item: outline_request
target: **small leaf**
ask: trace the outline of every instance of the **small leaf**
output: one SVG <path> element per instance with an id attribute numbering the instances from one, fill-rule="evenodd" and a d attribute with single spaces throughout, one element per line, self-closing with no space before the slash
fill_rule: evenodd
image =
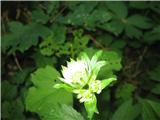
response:
<path id="1" fill-rule="evenodd" d="M 106 79 L 101 81 L 102 86 L 102 90 L 103 89 L 106 87 L 112 82 L 118 79 L 114 78 L 108 78 L 110 79 Z"/>
<path id="2" fill-rule="evenodd" d="M 91 119 L 92 119 L 92 118 L 94 114 L 94 113 L 98 113 L 97 106 L 96 107 L 97 103 L 97 100 L 95 95 L 94 95 L 91 101 L 87 102 L 84 103 L 86 110 L 88 114 L 88 118 Z"/>
<path id="3" fill-rule="evenodd" d="M 64 84 L 60 83 L 62 84 L 57 84 L 53 86 L 54 88 L 59 89 L 59 88 L 63 88 L 69 92 L 72 92 L 73 90 L 73 88 L 66 84 Z"/>

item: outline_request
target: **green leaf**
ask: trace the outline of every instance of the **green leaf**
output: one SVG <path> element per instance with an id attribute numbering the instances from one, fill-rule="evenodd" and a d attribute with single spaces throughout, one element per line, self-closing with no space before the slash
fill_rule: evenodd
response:
<path id="1" fill-rule="evenodd" d="M 49 36 L 40 43 L 39 46 L 41 54 L 46 56 L 50 56 L 54 54 L 55 50 L 59 48 L 59 47 L 56 42 L 54 45 L 54 40 L 52 39 L 54 39 L 52 35 L 50 36 Z"/>
<path id="2" fill-rule="evenodd" d="M 46 116 L 42 119 L 45 120 L 84 120 L 83 116 L 71 107 L 72 106 L 63 105 L 59 104 L 61 105 L 55 105 L 57 106 L 53 108 L 47 113 L 46 114 L 48 115 L 44 115 Z"/>
<path id="3" fill-rule="evenodd" d="M 64 42 L 66 37 L 66 30 L 64 26 L 60 25 L 55 25 L 51 27 L 52 33 L 52 34 L 43 40 L 39 45 L 41 54 L 43 55 L 50 56 L 54 54 L 54 53 L 58 51 L 62 51 L 64 50 L 60 48 Z M 61 48 L 67 48 L 67 46 L 63 47 Z"/>
<path id="4" fill-rule="evenodd" d="M 102 90 L 103 89 L 106 87 L 112 82 L 118 79 L 114 78 L 108 78 L 110 79 L 106 79 L 101 81 L 102 86 Z"/>
<path id="5" fill-rule="evenodd" d="M 144 16 L 138 15 L 140 14 L 137 14 L 130 16 L 127 20 L 129 24 L 130 24 L 138 28 L 144 29 L 148 29 L 148 28 L 152 27 L 152 23 L 151 23 L 150 19 Z"/>
<path id="6" fill-rule="evenodd" d="M 110 47 L 113 49 L 121 49 L 125 47 L 126 46 L 126 42 L 123 40 L 117 40 L 113 41 L 113 42 Z"/>
<path id="7" fill-rule="evenodd" d="M 9 26 L 11 33 L 9 34 L 5 34 L 7 35 L 3 36 L 2 41 L 2 50 L 5 54 L 5 52 L 9 54 L 11 54 L 15 53 L 16 50 L 23 52 L 27 50 L 32 46 L 33 46 L 37 45 L 39 38 L 40 37 L 44 38 L 50 34 L 50 30 L 46 27 L 40 24 L 35 23 L 31 23 L 26 25 L 23 25 L 19 22 L 11 22 L 10 21 Z"/>
<path id="8" fill-rule="evenodd" d="M 104 67 L 107 67 L 108 70 L 116 70 L 116 71 L 120 70 L 122 66 L 121 63 L 121 58 L 116 52 L 110 51 L 107 51 L 103 52 L 101 59 L 106 61 L 109 63 Z"/>
<path id="9" fill-rule="evenodd" d="M 101 25 L 99 25 L 100 28 L 105 30 L 108 31 L 109 31 L 117 36 L 121 33 L 123 32 L 121 31 L 123 31 L 125 26 L 124 25 L 121 21 L 114 20 L 108 23 L 105 23 Z"/>
<path id="10" fill-rule="evenodd" d="M 160 84 L 156 84 L 152 90 L 150 91 L 155 94 L 159 94 L 160 96 Z"/>
<path id="11" fill-rule="evenodd" d="M 133 93 L 136 88 L 133 84 L 127 83 L 124 84 L 118 87 L 117 91 L 116 92 L 116 97 L 118 98 L 122 98 L 124 101 L 129 99 L 130 98 L 131 98 Z"/>
<path id="12" fill-rule="evenodd" d="M 6 101 L 2 103 L 2 119 L 11 120 L 26 120 L 25 117 L 24 113 L 23 115 L 24 111 L 24 106 L 21 99 L 17 99 L 15 100 L 10 102 Z"/>
<path id="13" fill-rule="evenodd" d="M 104 8 L 100 7 L 96 9 L 90 14 L 90 18 L 89 16 L 85 22 L 85 27 L 88 28 L 89 27 L 90 28 L 94 28 L 94 27 L 99 25 L 100 24 L 106 23 L 107 22 L 111 19 L 111 15 L 106 8 Z"/>
<path id="14" fill-rule="evenodd" d="M 8 81 L 4 80 L 6 81 L 2 81 L 1 86 L 2 84 L 1 88 L 2 86 L 2 92 L 1 90 L 2 94 L 1 92 L 2 96 L 2 100 L 11 100 L 15 98 L 17 94 L 17 86 L 10 84 Z"/>
<path id="15" fill-rule="evenodd" d="M 43 5 L 45 6 L 47 13 L 48 14 L 52 14 L 50 15 L 55 16 L 56 13 L 58 8 L 59 8 L 59 1 L 53 1 L 55 2 L 51 1 L 46 1 Z"/>
<path id="16" fill-rule="evenodd" d="M 27 67 L 29 68 L 25 68 L 21 71 L 18 71 L 12 78 L 12 79 L 11 83 L 18 84 L 16 85 L 23 84 L 24 83 L 27 77 L 29 77 L 29 73 L 34 70 L 32 69 L 34 68 L 31 68 Z"/>
<path id="17" fill-rule="evenodd" d="M 69 92 L 72 92 L 73 90 L 74 89 L 70 86 L 69 85 L 60 83 L 61 84 L 57 84 L 53 86 L 53 87 L 57 89 L 62 88 L 63 88 Z"/>
<path id="18" fill-rule="evenodd" d="M 73 10 L 75 11 L 70 11 L 65 17 L 61 17 L 59 21 L 63 22 L 62 23 L 74 25 L 84 25 L 84 22 L 87 20 L 90 13 L 94 8 L 97 4 L 97 2 L 91 2 L 90 1 L 83 3 L 83 2 L 78 5 L 76 3 L 76 9 Z"/>
<path id="19" fill-rule="evenodd" d="M 45 67 L 47 65 L 53 66 L 57 61 L 55 57 L 52 57 L 44 56 L 39 52 L 37 52 L 33 54 L 32 57 L 34 60 L 36 64 L 36 67 Z"/>
<path id="20" fill-rule="evenodd" d="M 37 10 L 32 11 L 32 17 L 31 15 L 32 20 L 38 23 L 43 23 L 44 24 L 49 20 L 49 16 L 46 14 L 45 14 L 43 10 L 39 9 Z"/>
<path id="21" fill-rule="evenodd" d="M 52 27 L 50 28 L 53 34 L 54 42 L 59 43 L 57 44 L 63 43 L 64 43 L 64 42 L 66 38 L 66 27 L 62 25 L 57 24 L 57 25 L 50 26 Z"/>
<path id="22" fill-rule="evenodd" d="M 150 44 L 152 44 L 157 41 L 160 41 L 159 37 L 160 39 L 160 25 L 156 25 L 158 26 L 154 27 L 152 31 L 146 32 L 145 31 L 144 37 L 144 41 Z"/>
<path id="23" fill-rule="evenodd" d="M 146 1 L 130 1 L 130 4 L 129 5 L 134 8 L 139 9 L 145 9 L 150 6 L 149 5 Z"/>
<path id="24" fill-rule="evenodd" d="M 111 120 L 118 120 L 116 119 L 121 120 L 135 120 L 136 116 L 137 118 L 140 112 L 140 109 L 138 105 L 134 105 L 132 104 L 132 100 L 128 100 L 121 105 L 119 107 L 115 112 L 113 115 Z"/>
<path id="25" fill-rule="evenodd" d="M 159 114 L 160 110 L 160 103 L 155 101 L 148 100 L 148 102 L 151 106 L 154 111 L 155 111 L 156 115 L 160 118 L 160 112 Z"/>
<path id="26" fill-rule="evenodd" d="M 34 86 L 29 89 L 28 94 L 26 98 L 26 109 L 32 112 L 36 112 L 42 117 L 46 116 L 45 115 L 44 113 L 48 113 L 50 110 L 50 109 L 54 108 L 55 104 L 61 103 L 64 104 L 68 104 L 72 105 L 72 95 L 64 90 L 60 89 L 58 89 L 58 90 L 52 87 L 55 85 L 57 78 L 59 75 L 58 71 L 52 67 L 48 66 L 47 66 L 44 68 L 39 69 L 34 73 L 32 75 L 32 81 L 34 85 Z M 65 95 L 65 100 L 64 98 Z"/>
<path id="27" fill-rule="evenodd" d="M 151 79 L 156 81 L 160 81 L 160 66 L 157 66 L 157 67 L 148 73 L 150 78 Z"/>
<path id="28" fill-rule="evenodd" d="M 144 99 L 140 99 L 140 102 L 142 106 L 142 116 L 143 120 L 157 120 L 154 112 L 151 106 L 148 102 L 148 101 Z"/>
<path id="29" fill-rule="evenodd" d="M 118 1 L 114 2 L 107 2 L 107 6 L 110 10 L 116 14 L 116 16 L 118 16 L 120 18 L 125 18 L 127 16 L 128 12 L 126 4 L 123 2 L 118 2 L 120 1 L 116 2 Z"/>
<path id="30" fill-rule="evenodd" d="M 128 37 L 131 38 L 135 38 L 139 39 L 142 35 L 142 31 L 131 25 L 127 25 L 125 28 L 125 31 Z"/>
<path id="31" fill-rule="evenodd" d="M 85 102 L 84 101 L 84 105 L 88 114 L 88 118 L 91 119 L 92 119 L 92 118 L 94 114 L 94 113 L 98 113 L 97 106 L 97 100 L 95 95 L 94 95 L 91 101 Z"/>

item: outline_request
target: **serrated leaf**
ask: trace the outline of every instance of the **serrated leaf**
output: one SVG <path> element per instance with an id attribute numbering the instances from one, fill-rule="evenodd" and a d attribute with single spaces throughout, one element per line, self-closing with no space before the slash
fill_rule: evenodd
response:
<path id="1" fill-rule="evenodd" d="M 41 117 L 44 117 L 46 115 L 43 113 L 48 113 L 50 109 L 45 109 L 48 108 L 51 106 L 50 108 L 52 108 L 54 109 L 55 104 L 61 103 L 64 104 L 72 104 L 72 95 L 64 90 L 60 89 L 58 90 L 53 87 L 56 82 L 55 82 L 59 76 L 58 70 L 57 72 L 53 67 L 47 66 L 44 68 L 39 69 L 34 73 L 32 75 L 32 81 L 34 85 L 34 86 L 29 89 L 28 94 L 26 98 L 26 109 L 33 112 L 37 112 Z M 65 95 L 65 100 L 64 98 Z"/>
<path id="2" fill-rule="evenodd" d="M 11 33 L 10 34 L 6 34 L 6 35 L 2 37 L 2 42 L 3 48 L 2 46 L 3 52 L 8 52 L 6 53 L 11 54 L 15 53 L 16 50 L 23 52 L 27 50 L 32 46 L 36 45 L 38 42 L 39 37 L 40 37 L 44 38 L 50 34 L 50 30 L 46 27 L 40 24 L 34 23 L 33 23 L 26 25 L 22 25 L 21 23 L 17 22 L 11 22 L 9 23 L 9 27 L 11 31 Z"/>
<path id="3" fill-rule="evenodd" d="M 132 104 L 132 100 L 128 100 L 121 105 L 119 107 L 115 112 L 113 115 L 111 120 L 118 120 L 116 119 L 121 120 L 135 120 L 135 118 L 139 115 L 140 111 L 140 109 L 138 105 L 134 105 Z"/>

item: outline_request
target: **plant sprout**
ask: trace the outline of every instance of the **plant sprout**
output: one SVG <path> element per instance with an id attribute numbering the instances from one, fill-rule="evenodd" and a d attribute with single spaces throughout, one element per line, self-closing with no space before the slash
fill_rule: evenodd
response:
<path id="1" fill-rule="evenodd" d="M 97 80 L 97 77 L 98 73 L 103 66 L 107 65 L 107 61 L 98 61 L 98 58 L 101 56 L 102 52 L 103 51 L 98 51 L 90 60 L 86 53 L 83 53 L 80 59 L 75 60 L 71 59 L 70 62 L 67 62 L 67 66 L 62 66 L 62 72 L 63 78 L 58 78 L 64 83 L 57 84 L 53 87 L 58 88 L 63 88 L 70 92 L 77 94 L 77 97 L 81 103 L 84 103 L 86 110 L 88 114 L 88 118 L 91 119 L 92 119 L 94 113 L 98 113 L 97 105 L 97 100 L 95 94 L 100 94 L 103 89 L 107 86 L 113 81 L 117 79 L 114 77 L 109 78 L 104 80 Z"/>

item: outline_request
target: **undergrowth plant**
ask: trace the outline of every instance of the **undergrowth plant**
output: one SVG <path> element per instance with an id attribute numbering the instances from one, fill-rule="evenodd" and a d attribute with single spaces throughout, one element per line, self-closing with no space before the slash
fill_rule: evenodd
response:
<path id="1" fill-rule="evenodd" d="M 100 94 L 102 90 L 103 89 L 107 86 L 113 81 L 117 79 L 116 78 L 115 75 L 113 78 L 113 76 L 104 80 L 97 80 L 97 76 L 102 66 L 106 65 L 110 63 L 107 61 L 98 61 L 98 58 L 101 56 L 102 52 L 103 51 L 98 51 L 91 59 L 91 61 L 85 52 L 83 54 L 79 60 L 78 58 L 75 62 L 72 58 L 70 62 L 67 62 L 67 67 L 62 66 L 62 70 L 63 78 L 60 78 L 60 80 L 64 83 L 57 84 L 53 87 L 58 88 L 63 88 L 70 92 L 77 94 L 77 97 L 81 103 L 84 103 L 86 109 L 88 114 L 88 118 L 91 119 L 92 119 L 94 113 L 98 113 L 97 104 L 97 100 L 95 94 Z"/>
<path id="2" fill-rule="evenodd" d="M 5 120 L 85 120 L 89 119 L 96 120 L 160 120 L 160 57 L 159 53 L 160 49 L 160 2 L 156 1 L 66 1 L 2 1 L 1 4 L 1 119 Z"/>

